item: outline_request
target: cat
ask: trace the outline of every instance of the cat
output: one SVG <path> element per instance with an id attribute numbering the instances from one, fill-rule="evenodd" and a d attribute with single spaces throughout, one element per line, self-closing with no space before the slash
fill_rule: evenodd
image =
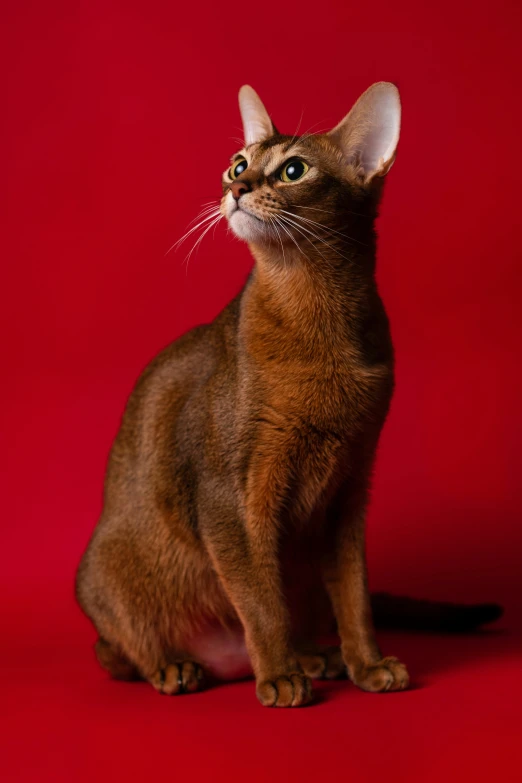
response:
<path id="1" fill-rule="evenodd" d="M 375 283 L 375 220 L 384 180 L 394 161 L 399 137 L 401 109 L 398 89 L 383 81 L 370 87 L 336 128 L 325 134 L 283 135 L 277 131 L 257 93 L 247 85 L 238 93 L 245 143 L 223 175 L 223 195 L 219 207 L 204 214 L 208 227 L 224 217 L 234 235 L 248 243 L 256 264 L 244 288 L 212 323 L 192 329 L 163 351 L 142 374 L 130 398 L 111 453 L 106 476 L 103 513 L 78 569 L 76 590 L 79 603 L 100 634 L 95 649 L 100 663 L 117 679 L 146 679 L 163 694 L 191 693 L 214 681 L 255 676 L 257 698 L 264 706 L 295 707 L 311 702 L 311 678 L 348 676 L 358 687 L 374 692 L 405 690 L 410 680 L 405 665 L 393 656 L 383 657 L 375 639 L 365 560 L 365 511 L 376 448 L 394 388 L 394 362 L 388 320 Z M 466 629 L 497 618 L 501 609 L 493 604 L 468 607 L 379 596 L 374 598 L 374 610 L 381 621 L 389 610 L 397 625 Z M 316 640 L 336 627 L 341 647 L 321 646 Z"/>

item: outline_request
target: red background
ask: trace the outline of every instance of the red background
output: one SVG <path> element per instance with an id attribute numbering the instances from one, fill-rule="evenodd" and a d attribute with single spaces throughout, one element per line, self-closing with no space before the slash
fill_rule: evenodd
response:
<path id="1" fill-rule="evenodd" d="M 1 649 L 3 780 L 38 781 L 128 780 L 170 775 L 176 780 L 315 780 L 337 776 L 356 781 L 515 780 L 522 723 L 520 661 L 521 624 L 520 361 L 522 271 L 520 223 L 520 5 L 515 2 L 324 2 L 236 4 L 157 2 L 49 2 L 4 2 L 4 42 L 0 49 L 8 89 L 1 123 L 6 224 L 2 232 L 2 530 L 0 576 L 3 612 Z M 140 370 L 162 347 L 194 324 L 212 319 L 241 286 L 251 263 L 247 249 L 218 229 L 186 267 L 183 252 L 164 254 L 205 202 L 220 196 L 220 176 L 240 137 L 237 89 L 247 81 L 259 91 L 280 130 L 318 128 L 334 125 L 368 85 L 383 78 L 398 83 L 404 103 L 403 129 L 397 161 L 390 175 L 380 218 L 379 277 L 397 348 L 397 390 L 380 449 L 368 534 L 372 586 L 426 597 L 502 601 L 507 613 L 494 631 L 464 638 L 382 634 L 382 647 L 407 661 L 416 687 L 404 694 L 372 696 L 341 682 L 320 687 L 320 704 L 302 711 L 264 711 L 256 702 L 252 683 L 239 683 L 182 699 L 160 699 L 149 686 L 114 683 L 96 666 L 91 648 L 95 633 L 73 603 L 73 573 L 98 515 L 105 462 L 127 396 Z"/>

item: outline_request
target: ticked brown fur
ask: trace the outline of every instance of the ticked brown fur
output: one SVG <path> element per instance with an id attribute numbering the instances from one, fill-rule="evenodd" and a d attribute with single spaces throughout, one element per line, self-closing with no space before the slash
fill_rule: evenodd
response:
<path id="1" fill-rule="evenodd" d="M 99 631 L 98 659 L 116 678 L 144 677 L 164 694 L 197 691 L 206 679 L 255 675 L 257 696 L 263 705 L 300 706 L 311 700 L 310 677 L 348 675 L 359 687 L 371 691 L 399 690 L 408 686 L 407 669 L 393 657 L 383 658 L 375 641 L 367 583 L 364 544 L 365 513 L 374 454 L 393 391 L 393 354 L 387 318 L 376 288 L 374 219 L 389 159 L 369 172 L 362 169 L 360 143 L 354 155 L 336 135 L 285 137 L 273 130 L 244 148 L 249 167 L 236 180 L 225 174 L 222 210 L 232 226 L 240 219 L 256 264 L 243 290 L 211 324 L 195 328 L 168 347 L 145 370 L 131 396 L 111 453 L 106 478 L 103 513 L 79 568 L 77 583 L 78 600 Z M 302 181 L 286 183 L 279 178 L 281 165 L 295 155 L 311 166 Z M 315 639 L 331 628 L 334 616 L 342 648 L 320 649 Z M 350 132 L 360 138 L 373 115 L 367 111 Z"/>

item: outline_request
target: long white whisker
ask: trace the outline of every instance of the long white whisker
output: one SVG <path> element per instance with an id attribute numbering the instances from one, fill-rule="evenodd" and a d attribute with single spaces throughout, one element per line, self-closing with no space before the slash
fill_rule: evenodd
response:
<path id="1" fill-rule="evenodd" d="M 304 256 L 304 254 L 295 238 L 294 237 L 291 233 L 280 220 L 278 216 L 275 216 L 275 219 L 278 224 L 283 231 L 289 236 L 290 240 L 294 243 L 297 248 L 299 253 Z"/>
<path id="2" fill-rule="evenodd" d="M 213 206 L 212 207 L 208 207 L 202 210 L 188 225 L 190 226 L 197 221 L 202 218 L 212 213 L 216 213 L 219 211 L 219 207 Z"/>
<path id="3" fill-rule="evenodd" d="M 323 244 L 330 249 L 339 256 L 344 258 L 349 259 L 341 253 L 334 247 L 319 236 L 318 234 L 293 220 L 291 218 L 285 217 L 284 219 L 290 222 L 295 228 L 299 227 L 308 234 L 309 234 L 315 239 Z"/>
<path id="4" fill-rule="evenodd" d="M 188 254 L 185 258 L 186 268 L 188 273 L 188 263 L 194 251 L 198 248 L 205 236 L 212 228 L 216 226 L 218 222 L 222 219 L 223 215 L 220 215 L 213 220 L 203 231 L 192 247 Z"/>
<path id="5" fill-rule="evenodd" d="M 190 256 L 196 247 L 198 247 L 201 242 L 206 234 L 221 220 L 222 216 L 221 214 L 213 219 L 204 229 L 196 241 L 188 255 Z"/>
<path id="6" fill-rule="evenodd" d="M 316 207 L 307 207 L 302 205 L 296 204 L 288 204 L 288 206 L 300 209 L 308 209 L 308 210 L 324 212 L 330 214 L 337 214 L 336 212 Z M 362 213 L 357 213 L 346 209 L 346 214 L 352 215 L 357 217 L 370 218 L 370 216 Z"/>
<path id="7" fill-rule="evenodd" d="M 206 221 L 211 219 L 219 213 L 219 209 L 214 208 L 204 215 L 199 214 L 195 220 L 198 220 L 198 223 L 190 228 L 176 243 L 174 243 L 173 247 L 178 245 L 182 243 L 187 237 L 201 225 Z"/>
<path id="8" fill-rule="evenodd" d="M 328 233 L 332 233 L 344 238 L 362 245 L 366 244 L 347 235 L 318 222 L 310 219 L 303 216 L 294 214 L 289 212 L 285 210 L 280 210 L 294 218 L 306 223 L 316 226 L 321 229 Z"/>
<path id="9" fill-rule="evenodd" d="M 311 126 L 304 132 L 302 133 L 300 138 L 303 139 L 314 134 L 310 133 L 319 125 L 324 121 L 322 120 L 320 121 L 315 123 Z M 324 131 L 318 130 L 320 131 L 315 131 L 315 133 L 321 133 Z M 329 129 L 324 129 L 327 130 Z"/>
<path id="10" fill-rule="evenodd" d="M 276 224 L 275 220 L 271 217 L 269 215 L 268 219 L 271 226 L 272 225 L 274 229 L 281 246 L 283 258 L 283 264 L 286 269 L 286 260 L 285 256 L 283 243 Z"/>
<path id="11" fill-rule="evenodd" d="M 169 248 L 165 254 L 165 256 L 169 254 L 173 248 L 177 248 L 184 241 L 194 232 L 199 228 L 206 222 L 217 216 L 219 213 L 220 217 L 221 215 L 219 208 L 215 208 L 208 214 L 199 221 L 196 225 L 191 228 L 178 240 Z"/>
<path id="12" fill-rule="evenodd" d="M 305 240 L 307 240 L 321 257 L 326 261 L 328 260 L 325 257 L 309 238 L 305 235 L 301 229 L 303 229 L 312 236 L 317 239 L 319 238 L 314 234 L 303 227 L 291 221 L 286 217 L 280 215 L 279 218 L 281 221 L 285 222 L 303 236 Z"/>
<path id="13" fill-rule="evenodd" d="M 316 207 L 306 207 L 302 205 L 296 204 L 288 204 L 288 206 L 289 206 L 301 209 L 309 209 L 315 211 L 319 211 L 324 212 L 330 214 L 336 214 L 335 212 L 323 209 Z"/>
<path id="14" fill-rule="evenodd" d="M 300 126 L 301 125 L 304 113 L 304 108 L 301 112 L 300 118 L 296 129 L 289 143 L 289 146 L 293 145 L 297 137 Z"/>

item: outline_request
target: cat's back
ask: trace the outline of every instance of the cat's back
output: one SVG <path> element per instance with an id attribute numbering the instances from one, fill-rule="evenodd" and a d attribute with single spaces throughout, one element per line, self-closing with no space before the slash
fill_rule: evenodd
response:
<path id="1" fill-rule="evenodd" d="M 206 403 L 214 386 L 225 383 L 232 384 L 235 373 L 236 353 L 235 349 L 239 314 L 240 293 L 211 323 L 195 327 L 177 339 L 157 355 L 143 372 L 129 398 L 110 456 L 106 479 L 105 503 L 106 507 L 119 495 L 118 488 L 127 493 L 134 493 L 144 486 L 155 486 L 181 447 L 188 458 L 200 439 L 198 430 L 203 421 Z"/>

